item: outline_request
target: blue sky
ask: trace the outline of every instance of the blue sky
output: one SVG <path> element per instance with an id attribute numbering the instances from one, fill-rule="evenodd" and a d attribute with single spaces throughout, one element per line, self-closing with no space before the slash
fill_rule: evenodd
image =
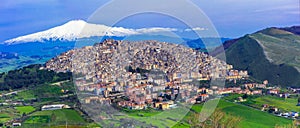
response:
<path id="1" fill-rule="evenodd" d="M 254 32 L 267 27 L 282 27 L 296 25 L 300 25 L 300 19 L 299 0 L 192 0 L 192 2 L 202 9 L 204 13 L 208 16 L 219 33 L 221 37 L 231 37 L 229 38 L 239 37 L 245 34 Z M 94 11 L 109 1 L 107 0 L 90 0 L 87 2 L 80 0 L 43 0 L 39 1 L 33 0 L 2 0 L 0 6 L 0 41 L 2 41 L 19 36 L 28 34 L 48 29 L 61 24 L 65 23 L 70 20 L 79 19 L 87 20 Z M 151 14 L 147 14 L 143 15 L 131 16 L 115 25 L 131 28 L 156 27 L 185 27 L 182 23 L 172 18 L 166 16 Z M 109 16 L 114 14 L 112 12 L 106 16 L 109 20 Z M 132 3 L 128 3 L 127 7 L 135 4 Z M 188 15 L 195 15 L 193 14 L 185 14 Z"/>

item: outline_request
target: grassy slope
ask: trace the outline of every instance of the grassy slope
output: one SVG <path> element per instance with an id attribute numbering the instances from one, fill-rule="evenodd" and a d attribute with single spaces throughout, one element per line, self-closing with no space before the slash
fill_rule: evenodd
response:
<path id="1" fill-rule="evenodd" d="M 72 109 L 62 109 L 60 110 L 56 110 L 50 111 L 52 110 L 46 111 L 39 111 L 32 114 L 29 116 L 49 116 L 52 118 L 51 123 L 62 122 L 69 121 L 67 122 L 71 124 L 74 123 L 85 123 L 84 119 L 78 114 L 78 112 Z M 55 116 L 55 117 L 51 117 L 53 116 Z"/>
<path id="2" fill-rule="evenodd" d="M 300 112 L 300 106 L 296 106 L 298 102 L 298 98 L 294 97 L 288 98 L 287 99 L 278 97 L 276 96 L 265 95 L 267 96 L 250 95 L 252 96 L 248 96 L 245 102 L 240 102 L 243 104 L 248 105 L 254 107 L 258 109 L 261 109 L 264 104 L 268 104 L 268 105 L 277 107 L 278 108 L 284 112 L 289 111 L 287 112 L 294 111 Z M 227 100 L 233 102 L 235 99 L 236 101 L 238 97 L 243 96 L 242 94 L 234 94 L 224 97 Z"/>
<path id="3" fill-rule="evenodd" d="M 30 106 L 21 106 L 19 107 L 15 107 L 15 109 L 19 111 L 20 114 L 24 113 L 27 114 L 34 111 L 36 109 L 34 107 Z"/>
<path id="4" fill-rule="evenodd" d="M 264 46 L 264 50 L 268 53 L 268 57 L 274 61 L 274 63 L 279 64 L 285 63 L 285 64 L 296 67 L 298 69 L 300 69 L 300 36 L 281 30 L 273 29 L 266 29 L 261 32 L 253 34 L 252 35 L 253 38 L 260 41 L 260 43 Z"/>
<path id="5" fill-rule="evenodd" d="M 35 94 L 33 90 L 23 90 L 25 91 L 18 92 L 16 96 L 15 95 L 15 99 L 22 99 L 27 100 L 36 98 L 34 94 Z"/>
<path id="6" fill-rule="evenodd" d="M 281 125 L 285 125 L 291 123 L 292 123 L 292 121 L 284 118 L 274 116 L 268 113 L 257 110 L 246 106 L 229 102 L 222 100 L 220 100 L 220 101 L 217 108 L 218 108 L 225 112 L 233 115 L 234 116 L 238 116 L 242 118 L 242 121 L 238 124 L 236 124 L 240 127 L 247 128 L 255 128 L 259 127 L 270 128 L 275 126 L 276 124 Z M 199 112 L 201 111 L 202 107 L 202 105 L 197 104 L 192 107 L 192 111 Z M 182 124 L 180 123 L 173 127 L 178 128 L 188 128 L 189 126 L 186 122 L 182 122 Z"/>
<path id="7" fill-rule="evenodd" d="M 300 75 L 299 73 L 295 68 L 288 65 L 277 65 L 272 63 L 267 60 L 265 54 L 264 56 L 263 48 L 253 39 L 248 35 L 247 35 L 241 38 L 240 38 L 240 39 L 232 45 L 226 50 L 226 58 L 228 63 L 234 65 L 235 69 L 248 70 L 249 74 L 250 75 L 259 80 L 269 80 L 270 83 L 275 84 L 284 85 L 282 86 L 300 85 Z"/>
<path id="8" fill-rule="evenodd" d="M 260 107 L 264 104 L 268 104 L 272 106 L 278 107 L 279 109 L 287 111 L 295 111 L 299 112 L 300 111 L 300 107 L 295 105 L 299 102 L 297 102 L 297 98 L 287 98 L 287 99 L 271 96 L 262 96 L 264 97 L 259 97 L 255 99 L 254 98 L 255 104 L 256 106 Z"/>
<path id="9" fill-rule="evenodd" d="M 106 120 L 105 124 L 106 123 L 118 123 L 119 120 L 123 118 L 133 119 L 137 121 L 146 123 L 148 125 L 152 124 L 153 125 L 159 127 L 169 127 L 174 125 L 184 117 L 189 110 L 189 109 L 179 107 L 173 109 L 162 111 L 163 112 L 157 111 L 152 114 L 146 112 L 136 112 L 138 111 L 131 113 L 123 113 L 126 114 L 121 116 L 115 117 L 118 120 L 115 122 L 112 120 Z M 144 114 L 144 116 L 143 117 L 139 116 L 137 116 L 138 113 L 140 114 Z"/>
<path id="10" fill-rule="evenodd" d="M 225 113 L 230 113 L 234 115 L 239 116 L 243 119 L 242 120 L 238 125 L 238 126 L 246 128 L 261 127 L 265 127 L 265 128 L 269 127 L 273 127 L 277 124 L 282 125 L 290 123 L 293 121 L 279 117 L 274 116 L 268 113 L 257 110 L 244 106 L 232 103 L 228 103 L 222 102 L 219 104 L 224 104 L 227 106 L 225 107 L 221 107 L 223 111 L 227 112 Z"/>
<path id="11" fill-rule="evenodd" d="M 123 112 L 129 116 L 134 117 L 149 117 L 153 116 L 162 112 L 163 111 L 156 110 L 152 109 L 154 110 L 150 109 L 152 110 L 130 110 Z"/>
<path id="12" fill-rule="evenodd" d="M 65 127 L 65 125 L 68 125 L 68 127 L 75 127 L 76 125 L 76 128 L 83 127 L 87 124 L 85 120 L 80 116 L 78 112 L 72 109 L 60 109 L 62 110 L 43 111 L 38 111 L 33 113 L 23 122 L 22 127 L 28 128 L 37 127 L 61 127 L 61 126 Z"/>
<path id="13" fill-rule="evenodd" d="M 1 106 L 3 107 L 0 107 L 1 112 L 0 113 L 0 123 L 3 123 L 8 121 L 21 115 L 17 112 L 18 111 L 10 107 Z"/>

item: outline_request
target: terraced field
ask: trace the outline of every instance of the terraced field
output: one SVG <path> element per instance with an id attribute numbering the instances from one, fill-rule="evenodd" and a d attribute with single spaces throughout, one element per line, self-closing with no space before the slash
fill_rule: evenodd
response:
<path id="1" fill-rule="evenodd" d="M 58 126 L 67 124 L 70 125 L 77 125 L 79 126 L 86 125 L 86 122 L 81 116 L 78 112 L 72 109 L 62 109 L 58 110 L 55 110 L 39 111 L 32 113 L 24 122 L 24 127 L 28 127 L 37 126 L 41 127 L 48 126 Z"/>

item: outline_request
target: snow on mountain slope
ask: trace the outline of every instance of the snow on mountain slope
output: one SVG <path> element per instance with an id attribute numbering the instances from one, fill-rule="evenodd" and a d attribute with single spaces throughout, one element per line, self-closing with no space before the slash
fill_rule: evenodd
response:
<path id="1" fill-rule="evenodd" d="M 80 38 L 87 38 L 97 36 L 122 36 L 135 35 L 146 34 L 164 32 L 177 31 L 177 29 L 173 28 L 162 28 L 158 27 L 148 28 L 135 29 L 131 29 L 120 27 L 111 27 L 99 24 L 94 24 L 88 23 L 82 20 L 72 20 L 60 26 L 55 27 L 47 30 L 31 34 L 22 36 L 8 40 L 7 40 L 3 43 L 8 44 L 14 44 L 28 42 L 42 42 L 45 40 L 65 40 L 69 41 L 74 40 Z"/>

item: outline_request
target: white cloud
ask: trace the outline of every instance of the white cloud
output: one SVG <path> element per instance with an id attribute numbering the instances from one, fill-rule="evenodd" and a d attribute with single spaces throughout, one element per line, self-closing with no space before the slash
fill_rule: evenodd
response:
<path id="1" fill-rule="evenodd" d="M 185 32 L 197 31 L 201 31 L 208 30 L 207 28 L 200 27 L 197 27 L 193 28 L 189 29 L 191 28 L 188 29 L 184 29 Z"/>
<path id="2" fill-rule="evenodd" d="M 152 33 L 167 32 L 174 32 L 179 30 L 175 28 L 164 28 L 158 27 L 154 27 L 152 28 L 148 28 L 136 29 L 135 31 L 138 33 L 143 34 Z"/>

